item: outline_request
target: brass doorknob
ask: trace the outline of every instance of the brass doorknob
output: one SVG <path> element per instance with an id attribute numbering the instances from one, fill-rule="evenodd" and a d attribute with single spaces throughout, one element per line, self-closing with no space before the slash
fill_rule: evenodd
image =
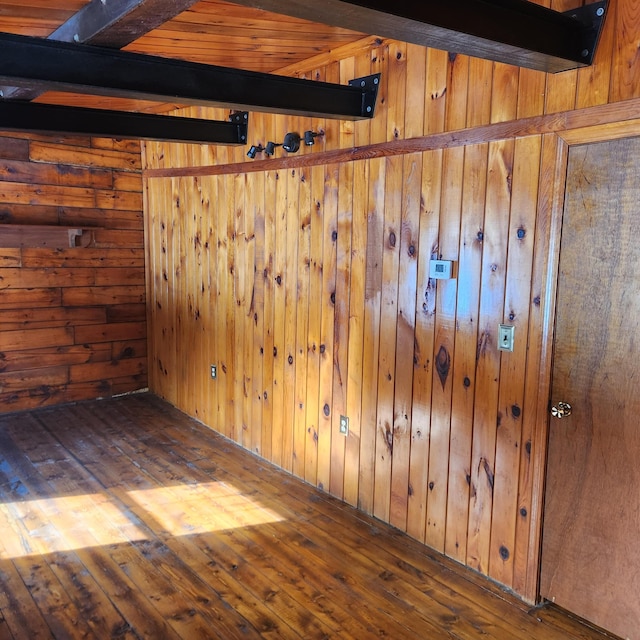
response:
<path id="1" fill-rule="evenodd" d="M 558 402 L 556 405 L 552 406 L 551 411 L 552 416 L 556 418 L 561 419 L 570 416 L 572 412 L 572 408 L 570 404 L 565 402 Z"/>

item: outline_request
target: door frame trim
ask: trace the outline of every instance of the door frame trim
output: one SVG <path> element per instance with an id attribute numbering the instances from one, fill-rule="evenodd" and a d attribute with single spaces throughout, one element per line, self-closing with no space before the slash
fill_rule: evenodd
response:
<path id="1" fill-rule="evenodd" d="M 531 319 L 532 323 L 538 323 L 540 345 L 530 345 L 540 349 L 539 358 L 538 399 L 536 406 L 534 441 L 536 445 L 532 451 L 532 494 L 529 553 L 524 590 L 525 599 L 534 603 L 540 602 L 540 578 L 547 458 L 547 449 L 550 424 L 549 416 L 556 307 L 561 242 L 569 151 L 572 146 L 640 136 L 640 120 L 633 120 L 582 127 L 544 135 L 541 162 L 541 176 L 550 178 L 541 180 L 539 192 L 535 244 L 541 251 L 535 250 L 536 273 L 542 282 L 539 313 Z"/>

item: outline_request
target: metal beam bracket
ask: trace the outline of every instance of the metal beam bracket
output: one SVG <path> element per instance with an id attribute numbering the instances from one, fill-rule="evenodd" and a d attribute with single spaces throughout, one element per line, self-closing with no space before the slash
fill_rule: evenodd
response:
<path id="1" fill-rule="evenodd" d="M 237 137 L 239 144 L 246 144 L 248 137 L 248 112 L 244 111 L 240 111 L 230 114 L 229 121 L 237 126 Z"/>
<path id="2" fill-rule="evenodd" d="M 362 117 L 372 118 L 374 115 L 380 81 L 380 73 L 354 79 L 348 82 L 349 85 L 361 89 L 362 93 Z"/>
<path id="3" fill-rule="evenodd" d="M 582 25 L 582 37 L 580 53 L 581 62 L 587 65 L 591 65 L 593 61 L 598 43 L 604 24 L 607 5 L 607 0 L 593 3 L 565 12 L 564 15 L 576 20 Z"/>

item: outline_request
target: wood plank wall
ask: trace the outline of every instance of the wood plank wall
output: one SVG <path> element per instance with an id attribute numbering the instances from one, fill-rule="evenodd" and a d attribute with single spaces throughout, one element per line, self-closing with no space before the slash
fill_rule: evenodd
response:
<path id="1" fill-rule="evenodd" d="M 576 126 L 630 117 L 624 103 L 613 111 L 607 105 L 628 100 L 631 110 L 638 110 L 637 0 L 613 1 L 594 66 L 553 76 L 382 39 L 362 50 L 355 46 L 283 71 L 341 83 L 367 73 L 382 72 L 382 86 L 376 116 L 371 122 L 348 123 L 251 114 L 250 143 L 280 141 L 286 131 L 323 130 L 324 138 L 301 154 L 320 154 L 318 163 L 299 159 L 249 161 L 244 150 L 151 144 L 145 147 L 150 298 L 150 387 L 161 396 L 266 459 L 401 529 L 430 546 L 508 586 L 531 601 L 536 598 L 544 459 L 553 284 L 551 280 L 553 214 L 557 216 L 564 141 L 553 131 L 567 128 L 574 113 Z M 438 282 L 428 277 L 428 261 L 435 256 L 456 264 L 456 279 Z M 497 351 L 498 323 L 515 325 L 515 352 Z M 425 138 L 421 152 L 397 145 L 404 140 Z M 362 148 L 357 162 L 333 150 Z M 350 417 L 349 436 L 339 434 L 340 415 Z M 553 2 L 553 8 L 565 11 L 581 3 Z M 210 379 L 209 364 L 218 366 L 218 379 Z M 496 139 L 494 124 L 506 123 Z"/>
<path id="2" fill-rule="evenodd" d="M 84 228 L 91 242 L 87 247 L 25 246 L 14 248 L 0 247 L 0 412 L 12 411 L 127 392 L 147 386 L 145 279 L 142 207 L 142 187 L 139 143 L 87 138 L 60 138 L 3 133 L 0 137 L 0 246 L 2 238 L 2 224 L 59 226 Z"/>

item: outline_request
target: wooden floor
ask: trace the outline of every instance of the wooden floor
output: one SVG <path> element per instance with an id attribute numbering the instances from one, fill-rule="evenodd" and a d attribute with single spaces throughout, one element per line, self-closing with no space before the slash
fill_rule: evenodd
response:
<path id="1" fill-rule="evenodd" d="M 238 638 L 379 638 L 523 640 L 586 640 L 606 637 L 552 608 L 531 610 L 483 579 L 434 554 L 402 534 L 338 502 L 252 456 L 152 396 L 141 395 L 0 417 L 0 638 L 144 638 L 161 639 Z"/>

